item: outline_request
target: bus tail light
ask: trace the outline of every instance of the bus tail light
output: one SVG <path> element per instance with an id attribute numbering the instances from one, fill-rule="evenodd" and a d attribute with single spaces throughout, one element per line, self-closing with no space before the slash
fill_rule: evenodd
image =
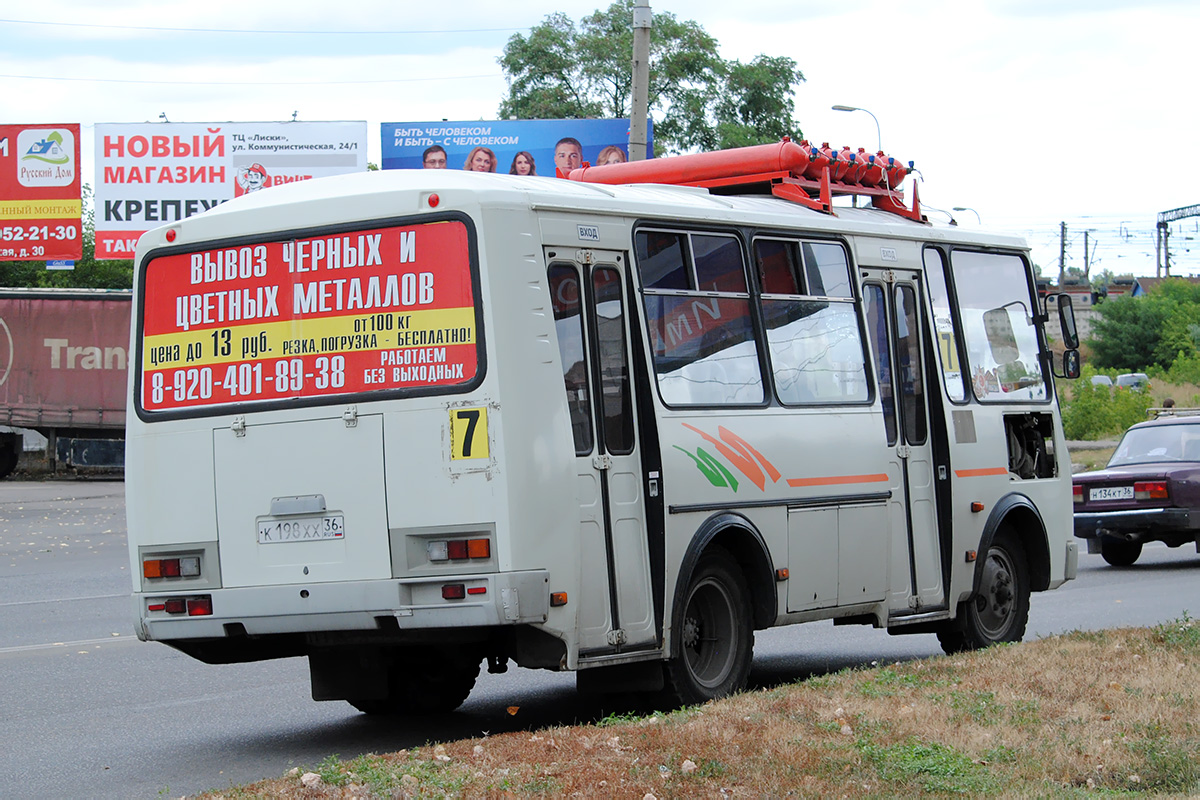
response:
<path id="1" fill-rule="evenodd" d="M 201 573 L 199 556 L 180 557 L 149 559 L 143 560 L 143 574 L 146 579 L 178 578 L 182 577 L 187 578 L 199 577 Z"/>
<path id="2" fill-rule="evenodd" d="M 490 558 L 490 540 L 486 538 L 474 538 L 476 539 L 442 540 L 429 542 L 427 546 L 427 555 L 430 561 L 481 559 Z"/>
<path id="3" fill-rule="evenodd" d="M 443 585 L 441 591 L 443 599 L 448 600 L 460 600 L 465 598 L 466 594 L 465 584 L 457 583 Z"/>
<path id="4" fill-rule="evenodd" d="M 201 596 L 203 597 L 189 598 L 187 601 L 187 612 L 189 616 L 209 616 L 213 613 L 211 596 Z"/>
<path id="5" fill-rule="evenodd" d="M 151 612 L 161 611 L 174 615 L 185 614 L 189 616 L 209 616 L 213 614 L 212 601 L 210 594 L 192 597 L 177 597 L 167 598 L 159 602 L 154 602 L 147 605 L 147 610 Z"/>
<path id="6" fill-rule="evenodd" d="M 1159 499 L 1164 500 L 1168 498 L 1167 485 L 1166 481 L 1148 481 L 1146 482 L 1135 482 L 1134 487 L 1134 493 L 1135 499 L 1140 500 Z"/>

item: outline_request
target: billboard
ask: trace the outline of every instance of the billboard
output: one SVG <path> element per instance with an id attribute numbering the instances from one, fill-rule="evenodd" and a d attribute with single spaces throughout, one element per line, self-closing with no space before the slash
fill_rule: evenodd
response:
<path id="1" fill-rule="evenodd" d="M 76 123 L 61 125 L 0 125 L 0 261 L 27 260 L 79 260 L 82 256 L 80 153 L 80 126 Z"/>
<path id="2" fill-rule="evenodd" d="M 132 258 L 140 234 L 157 226 L 191 216 L 240 195 L 295 181 L 367 170 L 366 121 L 329 122 L 168 123 L 96 124 L 96 260 Z"/>
<path id="3" fill-rule="evenodd" d="M 424 167 L 423 156 L 427 149 L 436 146 L 444 150 L 446 169 L 466 169 L 470 158 L 482 149 L 491 152 L 492 168 L 481 170 L 501 173 L 530 174 L 553 177 L 556 173 L 556 147 L 564 139 L 572 139 L 579 144 L 578 149 L 569 143 L 558 149 L 560 165 L 576 168 L 581 164 L 563 164 L 567 151 L 577 151 L 577 160 L 597 166 L 601 152 L 616 147 L 620 161 L 627 160 L 630 121 L 626 119 L 565 119 L 561 120 L 510 120 L 382 123 L 381 130 L 382 169 L 415 169 Z M 519 161 L 531 162 L 533 173 L 518 172 Z M 653 153 L 652 125 L 648 133 L 647 153 Z M 486 151 L 480 159 L 488 159 Z"/>

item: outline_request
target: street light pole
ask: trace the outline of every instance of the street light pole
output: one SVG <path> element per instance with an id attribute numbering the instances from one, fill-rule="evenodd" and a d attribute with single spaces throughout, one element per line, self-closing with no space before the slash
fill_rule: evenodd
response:
<path id="1" fill-rule="evenodd" d="M 881 129 L 877 117 L 870 111 L 864 108 L 838 104 L 831 107 L 832 110 L 845 112 L 862 111 L 869 114 L 875 122 L 877 130 L 877 151 L 882 152 L 881 135 Z"/>
<path id="2" fill-rule="evenodd" d="M 981 217 L 978 212 L 974 209 L 969 207 L 953 207 L 953 211 L 961 212 L 965 211 L 969 211 L 975 214 L 977 218 L 977 222 L 981 225 Z"/>

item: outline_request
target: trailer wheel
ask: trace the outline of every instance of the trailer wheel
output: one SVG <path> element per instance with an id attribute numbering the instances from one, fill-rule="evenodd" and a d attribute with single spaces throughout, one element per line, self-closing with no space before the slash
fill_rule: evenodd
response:
<path id="1" fill-rule="evenodd" d="M 387 697 L 380 698 L 347 700 L 353 707 L 365 713 L 375 715 L 428 715 L 448 713 L 459 707 L 466 699 L 473 688 L 479 673 L 482 657 L 456 654 L 441 650 L 419 650 L 405 656 L 404 663 L 395 665 L 389 675 Z"/>
<path id="2" fill-rule="evenodd" d="M 23 438 L 20 434 L 2 433 L 0 437 L 0 480 L 7 477 L 17 468 L 23 447 Z"/>
<path id="3" fill-rule="evenodd" d="M 5 449 L 0 449 L 0 479 L 8 477 L 15 469 L 19 461 L 19 456 L 16 452 Z"/>
<path id="4" fill-rule="evenodd" d="M 668 698 L 673 704 L 698 704 L 736 692 L 745 687 L 752 661 L 753 631 L 749 591 L 744 577 L 732 555 L 720 548 L 713 548 L 702 556 L 692 576 L 676 619 L 674 634 L 677 638 L 678 655 L 665 664 L 665 681 Z"/>
<path id="5" fill-rule="evenodd" d="M 1028 622 L 1030 590 L 1030 574 L 1025 550 L 1018 538 L 1009 531 L 1001 531 L 987 552 L 979 585 L 973 595 L 959 606 L 957 618 L 937 633 L 943 651 L 951 653 L 984 648 L 996 643 L 1021 641 Z"/>

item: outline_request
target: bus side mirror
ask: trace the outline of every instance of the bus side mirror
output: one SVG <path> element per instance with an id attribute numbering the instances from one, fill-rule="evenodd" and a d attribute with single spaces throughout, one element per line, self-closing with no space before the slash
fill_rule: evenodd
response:
<path id="1" fill-rule="evenodd" d="M 1056 378 L 1077 379 L 1080 374 L 1080 368 L 1081 362 L 1079 352 L 1076 348 L 1064 351 L 1060 359 L 1056 352 L 1052 354 L 1052 371 Z"/>
<path id="2" fill-rule="evenodd" d="M 1052 296 L 1057 302 L 1060 327 L 1064 347 L 1069 350 L 1077 349 L 1079 345 L 1078 333 L 1073 310 L 1072 298 L 1066 294 L 1061 293 L 1047 296 L 1046 303 L 1048 304 Z"/>

